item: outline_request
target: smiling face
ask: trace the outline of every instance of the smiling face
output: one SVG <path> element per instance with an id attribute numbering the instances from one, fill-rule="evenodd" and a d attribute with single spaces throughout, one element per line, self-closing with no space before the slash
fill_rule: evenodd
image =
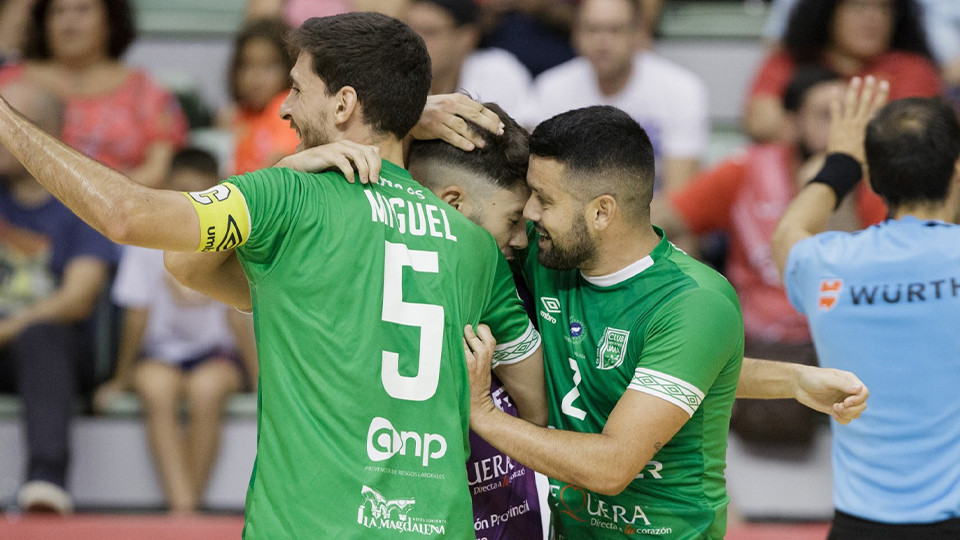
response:
<path id="1" fill-rule="evenodd" d="M 523 214 L 525 218 L 533 222 L 539 235 L 538 242 L 538 260 L 543 266 L 553 269 L 566 269 L 579 268 L 594 257 L 597 249 L 596 242 L 588 230 L 585 215 L 585 205 L 563 187 L 563 178 L 567 172 L 565 167 L 557 161 L 551 159 L 531 156 L 527 179 L 531 194 L 524 208 Z"/>
<path id="2" fill-rule="evenodd" d="M 282 119 L 289 122 L 292 129 L 296 131 L 300 139 L 300 143 L 297 148 L 298 151 L 333 142 L 331 118 L 336 96 L 328 94 L 327 85 L 314 73 L 312 56 L 308 53 L 301 53 L 291 71 L 292 87 L 279 112 Z"/>

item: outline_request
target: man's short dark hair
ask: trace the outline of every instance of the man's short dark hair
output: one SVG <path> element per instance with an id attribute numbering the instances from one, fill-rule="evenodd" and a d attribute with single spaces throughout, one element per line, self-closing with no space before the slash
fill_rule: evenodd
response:
<path id="1" fill-rule="evenodd" d="M 946 197 L 960 152 L 960 124 L 954 111 L 948 103 L 939 98 L 910 98 L 893 101 L 882 108 L 868 125 L 865 140 L 865 147 L 871 186 L 892 208 L 906 204 L 943 201 Z"/>
<path id="2" fill-rule="evenodd" d="M 555 160 L 566 167 L 565 184 L 569 191 L 585 202 L 605 194 L 613 195 L 629 219 L 637 221 L 649 218 L 649 207 L 653 193 L 655 167 L 653 150 L 649 137 L 642 127 L 624 111 L 611 106 L 594 106 L 566 112 L 550 118 L 537 126 L 530 138 L 530 155 Z"/>
<path id="3" fill-rule="evenodd" d="M 363 12 L 308 19 L 290 38 L 293 54 L 308 53 L 312 56 L 315 74 L 324 81 L 331 96 L 347 85 L 356 90 L 366 124 L 378 132 L 391 134 L 402 139 L 416 124 L 422 113 L 431 84 L 431 64 L 424 42 L 414 31 L 400 21 L 378 13 Z"/>
<path id="4" fill-rule="evenodd" d="M 821 84 L 843 80 L 842 76 L 834 70 L 818 64 L 808 64 L 798 68 L 785 89 L 783 100 L 784 109 L 789 112 L 796 113 L 802 106 L 807 94 L 812 88 Z"/>
<path id="5" fill-rule="evenodd" d="M 424 3 L 433 5 L 441 9 L 450 15 L 454 20 L 458 27 L 470 24 L 477 24 L 479 16 L 479 9 L 474 0 L 414 0 L 413 3 Z"/>
<path id="6" fill-rule="evenodd" d="M 501 188 L 512 189 L 525 183 L 529 159 L 528 132 L 495 103 L 483 103 L 486 107 L 498 115 L 504 125 L 503 135 L 496 136 L 470 121 L 466 121 L 471 130 L 482 138 L 486 145 L 469 152 L 464 151 L 440 140 L 418 141 L 413 142 L 410 148 L 409 159 L 411 163 L 435 162 L 473 172 Z"/>
<path id="7" fill-rule="evenodd" d="M 105 9 L 106 17 L 106 24 L 108 32 L 108 56 L 113 59 L 119 59 L 136 37 L 134 16 L 129 4 L 126 0 L 99 0 Z M 38 0 L 32 10 L 32 24 L 27 36 L 24 48 L 24 57 L 28 59 L 43 60 L 51 58 L 52 54 L 48 47 L 48 37 L 46 25 L 48 12 L 53 0 Z"/>
<path id="8" fill-rule="evenodd" d="M 179 150 L 175 153 L 171 160 L 170 172 L 173 173 L 183 170 L 187 170 L 218 177 L 219 171 L 217 160 L 210 152 L 196 147 L 190 147 Z"/>

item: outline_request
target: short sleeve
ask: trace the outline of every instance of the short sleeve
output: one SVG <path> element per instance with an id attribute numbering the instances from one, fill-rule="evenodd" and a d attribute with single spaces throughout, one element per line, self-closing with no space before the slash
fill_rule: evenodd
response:
<path id="1" fill-rule="evenodd" d="M 670 203 L 673 209 L 694 234 L 702 234 L 716 230 L 729 230 L 731 209 L 744 181 L 744 167 L 742 162 L 729 160 L 712 169 L 699 173 L 693 179 L 670 196 Z"/>
<path id="2" fill-rule="evenodd" d="M 299 214 L 304 197 L 302 181 L 293 170 L 282 168 L 272 168 L 252 172 L 230 178 L 226 181 L 236 186 L 244 196 L 250 217 L 250 232 L 245 244 L 237 248 L 238 255 L 245 266 L 255 270 L 247 275 L 253 281 L 273 267 Z"/>
<path id="3" fill-rule="evenodd" d="M 535 352 L 540 345 L 541 339 L 525 311 L 514 284 L 513 275 L 505 258 L 498 252 L 494 277 L 488 303 L 480 318 L 480 322 L 488 324 L 498 344 L 494 350 L 493 366 L 516 363 L 525 359 Z"/>
<path id="4" fill-rule="evenodd" d="M 738 355 L 742 356 L 744 339 L 742 317 L 735 301 L 715 291 L 702 289 L 693 289 L 679 294 L 662 307 L 644 330 L 644 341 L 629 389 L 646 393 L 675 404 L 692 417 L 723 368 Z"/>
<path id="5" fill-rule="evenodd" d="M 112 291 L 112 297 L 115 303 L 123 307 L 147 307 L 155 297 L 162 283 L 162 278 L 164 270 L 163 255 L 162 251 L 132 246 L 124 246 Z"/>

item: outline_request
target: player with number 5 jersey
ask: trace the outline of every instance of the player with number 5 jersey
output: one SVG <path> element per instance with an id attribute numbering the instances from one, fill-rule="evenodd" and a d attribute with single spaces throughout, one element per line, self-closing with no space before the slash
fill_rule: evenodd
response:
<path id="1" fill-rule="evenodd" d="M 341 173 L 325 173 L 331 179 L 285 169 L 269 169 L 230 179 L 226 185 L 241 192 L 250 212 L 250 235 L 236 251 L 250 282 L 259 348 L 262 357 L 258 457 L 247 500 L 247 533 L 285 530 L 285 522 L 310 524 L 289 532 L 304 538 L 318 526 L 332 537 L 390 538 L 402 531 L 425 537 L 465 538 L 472 535 L 472 511 L 466 476 L 468 406 L 461 334 L 464 325 L 483 321 L 495 328 L 502 344 L 497 360 L 508 363 L 523 360 L 536 350 L 539 340 L 516 295 L 511 274 L 492 237 L 413 180 L 405 170 L 384 161 L 380 183 L 363 186 L 344 182 Z"/>

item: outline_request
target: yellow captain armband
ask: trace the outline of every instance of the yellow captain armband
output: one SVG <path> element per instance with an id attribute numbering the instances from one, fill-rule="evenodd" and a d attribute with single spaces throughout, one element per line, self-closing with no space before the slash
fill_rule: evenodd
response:
<path id="1" fill-rule="evenodd" d="M 215 252 L 229 250 L 240 246 L 245 243 L 250 232 L 250 219 L 249 212 L 245 199 L 240 191 L 234 184 L 222 183 L 204 191 L 183 193 L 191 202 L 199 218 L 201 230 L 201 240 L 197 252 Z"/>

